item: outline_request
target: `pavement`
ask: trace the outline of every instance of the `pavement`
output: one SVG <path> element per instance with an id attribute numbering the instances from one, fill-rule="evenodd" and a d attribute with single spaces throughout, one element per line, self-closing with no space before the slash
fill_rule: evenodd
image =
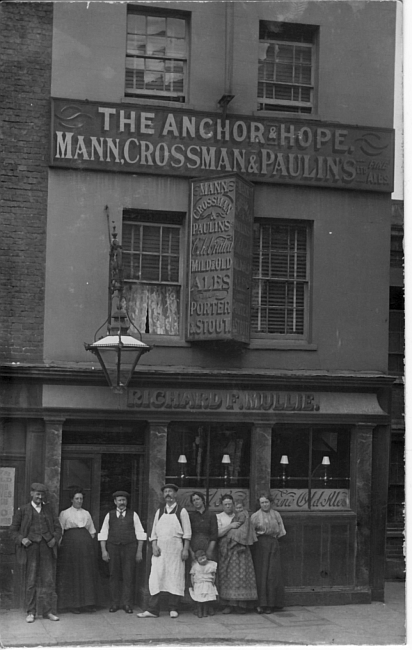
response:
<path id="1" fill-rule="evenodd" d="M 374 602 L 370 604 L 337 606 L 313 606 L 309 607 L 293 606 L 269 615 L 259 615 L 253 612 L 244 615 L 216 613 L 213 617 L 199 619 L 190 611 L 183 611 L 177 619 L 171 619 L 166 611 L 157 619 L 138 619 L 135 614 L 141 610 L 136 607 L 133 616 L 120 610 L 114 614 L 100 608 L 96 613 L 78 615 L 70 613 L 62 614 L 59 622 L 52 622 L 46 619 L 38 619 L 32 624 L 25 623 L 25 613 L 20 610 L 0 610 L 0 648 L 60 646 L 70 647 L 89 646 L 134 646 L 139 645 L 162 646 L 187 646 L 210 645 L 216 646 L 283 645 L 341 645 L 406 645 L 405 620 L 405 582 L 388 582 L 385 586 L 385 602 Z"/>

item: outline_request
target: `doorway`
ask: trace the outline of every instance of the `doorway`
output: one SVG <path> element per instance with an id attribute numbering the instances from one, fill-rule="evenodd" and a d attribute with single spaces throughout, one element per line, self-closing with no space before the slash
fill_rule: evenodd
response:
<path id="1" fill-rule="evenodd" d="M 146 514 L 144 506 L 144 439 L 146 424 L 133 422 L 119 425 L 115 423 L 94 421 L 93 423 L 81 422 L 72 422 L 63 430 L 59 511 L 71 507 L 70 496 L 71 486 L 81 486 L 84 491 L 83 508 L 90 512 L 97 533 L 99 532 L 106 514 L 114 508 L 113 493 L 118 490 L 127 491 L 130 495 L 128 507 L 137 512 L 146 531 Z M 98 557 L 101 599 L 100 605 L 106 606 L 109 601 L 108 576 L 108 566 L 101 558 L 101 551 L 96 537 L 96 553 Z M 135 601 L 140 599 L 136 588 Z"/>

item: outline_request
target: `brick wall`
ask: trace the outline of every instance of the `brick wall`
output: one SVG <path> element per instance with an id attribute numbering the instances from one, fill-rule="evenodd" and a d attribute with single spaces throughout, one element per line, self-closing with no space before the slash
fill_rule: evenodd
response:
<path id="1" fill-rule="evenodd" d="M 7 361 L 33 362 L 42 360 L 44 305 L 44 281 L 47 209 L 48 159 L 50 108 L 51 60 L 53 3 L 12 3 L 7 1 L 0 4 L 0 112 L 3 122 L 0 138 L 0 360 Z"/>

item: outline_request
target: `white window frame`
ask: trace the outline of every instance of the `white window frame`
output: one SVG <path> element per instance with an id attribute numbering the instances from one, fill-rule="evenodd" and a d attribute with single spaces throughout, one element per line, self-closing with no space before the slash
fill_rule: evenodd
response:
<path id="1" fill-rule="evenodd" d="M 306 115 L 313 114 L 315 110 L 315 81 L 316 59 L 316 35 L 314 32 L 309 43 L 309 36 L 306 41 L 302 41 L 269 39 L 259 39 L 259 48 L 263 45 L 272 45 L 275 47 L 289 47 L 293 48 L 293 68 L 295 68 L 295 56 L 296 48 L 307 48 L 311 53 L 311 79 L 309 84 L 304 83 L 280 81 L 276 79 L 276 60 L 274 63 L 274 77 L 273 81 L 268 79 L 260 79 L 258 74 L 258 91 L 257 89 L 258 111 L 262 110 L 278 112 L 288 112 Z M 259 91 L 260 85 L 272 85 L 274 95 L 277 87 L 293 88 L 310 90 L 310 101 L 289 100 L 274 98 L 259 97 Z M 261 61 L 259 54 L 258 67 Z"/>
<path id="2" fill-rule="evenodd" d="M 276 220 L 261 219 L 255 221 L 254 228 L 258 228 L 259 244 L 258 259 L 259 271 L 256 275 L 255 258 L 256 254 L 255 245 L 256 240 L 254 236 L 253 265 L 251 320 L 251 339 L 284 340 L 308 341 L 309 335 L 310 278 L 311 260 L 311 222 L 306 221 Z M 295 248 L 295 273 L 293 277 L 264 275 L 262 271 L 262 256 L 263 234 L 262 227 L 275 227 L 278 226 L 293 228 L 304 228 L 306 232 L 306 275 L 304 279 L 297 277 L 297 251 Z M 285 331 L 281 333 L 262 331 L 261 327 L 262 317 L 262 312 L 265 308 L 261 303 L 263 289 L 266 283 L 279 283 L 295 287 L 299 285 L 303 286 L 304 293 L 303 304 L 303 325 L 302 332 L 291 332 L 287 330 L 287 317 L 288 307 L 285 299 Z M 257 307 L 257 330 L 254 329 L 254 312 Z M 257 294 L 259 298 L 257 304 L 253 303 Z M 294 313 L 292 321 L 296 322 L 296 313 Z M 296 302 L 293 310 L 297 308 Z"/>
<path id="3" fill-rule="evenodd" d="M 129 6 L 127 13 L 126 42 L 125 79 L 125 97 L 131 97 L 149 99 L 164 101 L 171 101 L 179 103 L 186 103 L 188 90 L 189 50 L 189 18 L 187 13 L 171 11 L 161 11 L 154 9 L 138 9 Z M 137 54 L 128 49 L 129 23 L 129 16 L 138 15 L 147 17 L 180 19 L 185 22 L 185 39 L 186 47 L 184 55 L 167 56 L 167 54 L 162 55 L 156 54 Z M 143 60 L 146 65 L 146 61 L 157 62 L 175 61 L 183 64 L 183 91 L 176 91 L 140 88 L 128 88 L 126 79 L 128 71 L 127 63 L 128 59 Z M 168 74 L 165 70 L 164 75 Z"/>

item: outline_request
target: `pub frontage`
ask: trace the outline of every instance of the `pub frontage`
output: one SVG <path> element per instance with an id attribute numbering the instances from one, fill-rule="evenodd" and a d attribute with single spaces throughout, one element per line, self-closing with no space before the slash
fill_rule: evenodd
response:
<path id="1" fill-rule="evenodd" d="M 44 246 L 44 315 L 41 360 L 13 357 L 1 362 L 1 502 L 0 519 L 2 600 L 7 606 L 22 607 L 22 577 L 6 534 L 15 508 L 27 500 L 32 481 L 46 482 L 56 512 L 68 507 L 69 486 L 82 485 L 86 494 L 84 505 L 99 530 L 115 490 L 126 490 L 148 533 L 166 480 L 179 485 L 178 501 L 189 508 L 192 490 L 204 491 L 211 509 L 219 511 L 222 493 L 243 498 L 250 511 L 255 511 L 259 494 L 268 489 L 288 531 L 281 543 L 287 605 L 334 605 L 384 600 L 385 541 L 392 378 L 387 373 L 389 252 L 393 154 L 392 105 L 383 92 L 393 86 L 394 8 L 391 3 L 366 3 L 354 13 L 351 2 L 307 3 L 299 17 L 281 18 L 289 3 L 156 3 L 152 4 L 54 3 L 49 113 L 43 117 L 49 130 L 47 169 L 47 225 Z M 126 334 L 147 346 L 128 383 L 119 371 L 112 388 L 92 352 L 105 335 L 116 333 L 119 311 L 127 315 Z M 286 76 L 292 52 L 299 95 L 276 102 L 268 90 L 274 52 L 283 52 Z M 150 567 L 150 547 L 136 581 L 136 602 L 142 603 Z M 166 81 L 161 92 L 152 77 L 160 72 L 160 59 L 176 82 Z M 361 67 L 351 53 L 355 44 L 374 53 Z M 387 36 L 387 50 L 376 48 L 377 33 Z M 95 34 L 110 33 L 111 41 L 102 46 Z M 340 32 L 330 31 L 330 23 L 339 20 Z M 196 82 L 202 71 L 204 87 Z"/>

